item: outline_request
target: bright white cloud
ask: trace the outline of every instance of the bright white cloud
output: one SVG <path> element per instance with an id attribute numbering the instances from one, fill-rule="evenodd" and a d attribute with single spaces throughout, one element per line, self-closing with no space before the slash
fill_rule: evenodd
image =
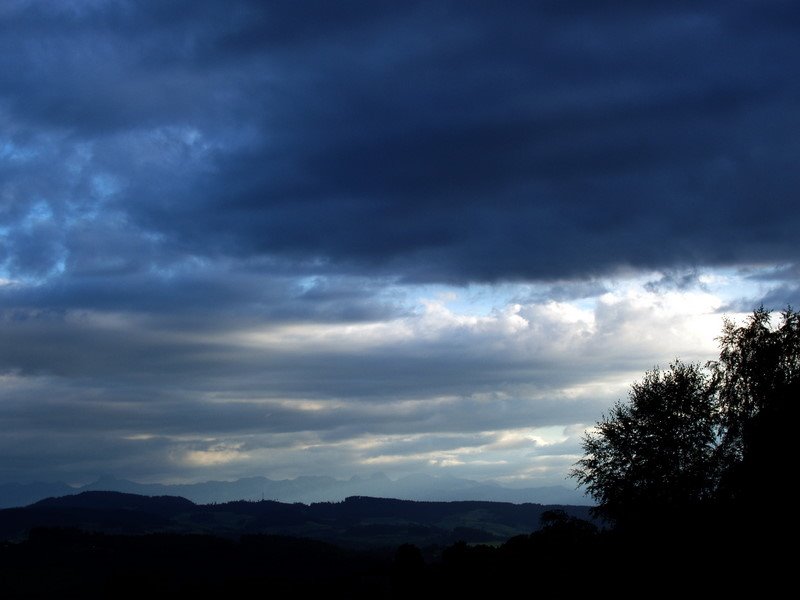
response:
<path id="1" fill-rule="evenodd" d="M 240 462 L 248 459 L 249 455 L 242 451 L 242 444 L 218 443 L 212 445 L 205 449 L 186 450 L 178 455 L 176 458 L 180 463 L 192 467 L 216 467 L 229 464 L 235 462 Z"/>

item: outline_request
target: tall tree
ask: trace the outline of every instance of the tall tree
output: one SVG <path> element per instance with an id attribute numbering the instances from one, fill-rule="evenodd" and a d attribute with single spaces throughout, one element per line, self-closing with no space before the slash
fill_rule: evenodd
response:
<path id="1" fill-rule="evenodd" d="M 725 433 L 721 450 L 723 476 L 719 496 L 724 500 L 750 503 L 770 500 L 774 491 L 786 488 L 782 483 L 788 473 L 794 470 L 795 439 L 800 397 L 800 313 L 788 308 L 782 312 L 775 327 L 770 312 L 761 307 L 754 312 L 741 327 L 729 320 L 725 320 L 720 341 L 721 350 L 719 360 L 710 364 L 718 390 L 720 419 Z"/>
<path id="2" fill-rule="evenodd" d="M 585 455 L 576 465 L 571 474 L 583 485 L 599 504 L 598 513 L 615 521 L 646 518 L 647 514 L 671 506 L 697 503 L 708 497 L 712 490 L 714 462 L 719 436 L 713 389 L 700 366 L 675 360 L 664 373 L 657 368 L 646 373 L 642 381 L 632 384 L 628 403 L 617 402 L 597 424 L 595 430 L 585 435 L 583 445 Z"/>

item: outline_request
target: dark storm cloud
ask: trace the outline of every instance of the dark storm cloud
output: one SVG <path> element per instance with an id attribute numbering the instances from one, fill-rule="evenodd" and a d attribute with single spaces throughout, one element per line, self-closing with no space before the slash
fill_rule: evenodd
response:
<path id="1" fill-rule="evenodd" d="M 707 292 L 707 288 L 700 279 L 700 275 L 696 269 L 687 271 L 670 271 L 661 274 L 659 278 L 645 284 L 644 288 L 651 292 L 656 293 L 674 290 L 683 291 L 698 288 Z"/>
<path id="2" fill-rule="evenodd" d="M 0 430 L 0 478 L 94 477 L 100 472 L 168 479 L 216 464 L 225 478 L 272 469 L 294 475 L 325 470 L 348 476 L 371 460 L 406 454 L 425 466 L 429 454 L 490 443 L 507 430 L 593 422 L 632 374 L 668 359 L 664 352 L 687 348 L 705 359 L 692 321 L 627 298 L 607 275 L 657 268 L 646 294 L 701 290 L 706 266 L 798 265 L 800 84 L 792 75 L 800 48 L 800 9 L 792 2 L 464 2 L 30 1 L 0 2 Z M 445 284 L 514 282 L 478 290 L 465 311 L 437 299 Z M 797 299 L 796 266 L 763 280 L 765 298 Z M 575 436 L 553 447 L 554 452 L 574 452 Z M 549 301 L 582 301 L 566 307 Z"/>
<path id="3" fill-rule="evenodd" d="M 789 307 L 796 309 L 800 304 L 800 286 L 795 282 L 790 284 L 784 284 L 771 290 L 763 298 L 751 300 L 749 306 L 757 306 L 762 305 L 772 310 L 778 311 L 783 310 Z M 741 302 L 742 306 L 747 306 L 745 302 Z"/>
<path id="4" fill-rule="evenodd" d="M 758 293 L 740 297 L 723 308 L 729 311 L 749 312 L 753 307 L 762 306 L 777 313 L 789 307 L 796 309 L 800 304 L 800 264 L 795 263 L 781 266 L 772 269 L 758 270 L 752 271 L 745 269 L 742 274 L 744 280 L 758 284 L 759 288 Z"/>
<path id="5" fill-rule="evenodd" d="M 62 157 L 76 143 L 104 149 L 87 160 L 84 178 L 101 171 L 120 184 L 102 201 L 90 228 L 104 229 L 109 208 L 161 256 L 268 257 L 291 264 L 316 264 L 326 271 L 398 275 L 407 279 L 448 281 L 583 277 L 627 266 L 717 265 L 798 259 L 794 235 L 800 223 L 794 192 L 798 187 L 798 83 L 790 74 L 800 49 L 800 12 L 793 2 L 712 2 L 633 6 L 628 3 L 372 3 L 151 2 L 141 3 L 15 3 L 2 14 L 0 111 L 13 127 L 4 142 L 22 149 L 44 131 L 61 138 Z M 66 258 L 81 254 L 81 232 L 49 235 L 43 224 L 5 241 L 8 269 L 40 276 Z M 53 210 L 52 221 L 63 230 L 73 227 L 66 214 L 86 195 L 45 181 L 35 195 Z M 135 252 L 133 239 L 108 256 L 110 264 L 126 264 Z M 8 190 L 4 204 L 32 199 L 32 183 Z M 54 163 L 20 158 L 31 173 L 44 172 Z M 147 155 L 162 152 L 169 157 L 148 162 Z M 54 241 L 33 248 L 32 237 Z M 4 208 L 9 227 L 19 222 Z"/>
<path id="6" fill-rule="evenodd" d="M 800 304 L 800 264 L 794 264 L 778 270 L 774 275 L 773 281 L 777 283 L 776 287 L 770 290 L 760 303 L 768 308 L 773 308 L 777 310 L 782 310 L 789 306 L 793 307 L 796 311 Z"/>
<path id="7" fill-rule="evenodd" d="M 382 289 L 383 281 L 349 277 L 310 277 L 302 280 L 279 273 L 254 273 L 239 266 L 199 268 L 190 264 L 184 272 L 181 268 L 130 273 L 108 272 L 74 275 L 69 278 L 35 286 L 14 285 L 0 286 L 0 304 L 12 307 L 26 307 L 10 311 L 15 315 L 36 314 L 42 310 L 59 312 L 82 309 L 88 302 L 94 310 L 143 311 L 149 313 L 151 321 L 161 319 L 163 327 L 191 327 L 195 330 L 219 330 L 235 325 L 241 327 L 253 322 L 308 319 L 319 322 L 376 320 L 401 316 L 408 310 L 399 304 L 403 294 Z"/>

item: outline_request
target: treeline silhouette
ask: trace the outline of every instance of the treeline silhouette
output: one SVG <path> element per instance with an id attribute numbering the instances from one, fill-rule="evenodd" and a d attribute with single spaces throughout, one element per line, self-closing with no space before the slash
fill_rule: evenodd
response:
<path id="1" fill-rule="evenodd" d="M 557 510 L 543 516 L 544 527 L 531 534 L 513 537 L 500 545 L 457 543 L 436 550 L 403 543 L 394 549 L 353 550 L 314 540 L 281 536 L 247 535 L 234 539 L 206 535 L 174 534 L 116 535 L 61 528 L 32 529 L 26 541 L 0 544 L 0 578 L 4 598 L 43 598 L 66 597 L 93 598 L 226 598 L 244 594 L 260 597 L 385 598 L 484 598 L 524 592 L 543 597 L 573 597 L 602 592 L 617 597 L 646 597 L 653 595 L 735 594 L 756 585 L 759 596 L 775 597 L 794 576 L 794 555 L 769 548 L 748 548 L 743 540 L 729 546 L 721 542 L 736 540 L 732 534 L 727 540 L 709 539 L 701 546 L 694 538 L 672 538 L 671 543 L 658 536 L 637 538 L 595 525 Z"/>
<path id="2" fill-rule="evenodd" d="M 363 497 L 352 497 L 340 502 L 305 504 L 290 504 L 272 501 L 238 501 L 219 504 L 198 505 L 182 498 L 166 496 L 150 497 L 126 493 L 96 491 L 42 500 L 26 507 L 0 510 L 0 539 L 22 540 L 33 527 L 66 527 L 113 534 L 136 534 L 160 532 L 206 534 L 235 539 L 242 535 L 263 534 L 306 537 L 354 548 L 394 547 L 403 543 L 443 547 L 459 540 L 471 542 L 502 542 L 514 535 L 532 530 L 546 511 L 561 508 L 578 517 L 589 518 L 589 507 L 530 504 L 517 504 L 481 501 L 427 502 Z"/>

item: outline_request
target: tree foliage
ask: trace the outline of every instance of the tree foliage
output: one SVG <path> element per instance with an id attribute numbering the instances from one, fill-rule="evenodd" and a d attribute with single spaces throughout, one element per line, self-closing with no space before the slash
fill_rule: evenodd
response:
<path id="1" fill-rule="evenodd" d="M 730 320 L 725 321 L 720 339 L 720 359 L 709 365 L 714 377 L 721 423 L 724 432 L 720 467 L 723 472 L 719 494 L 725 500 L 752 503 L 770 496 L 769 489 L 781 487 L 779 482 L 795 467 L 789 462 L 795 452 L 794 443 L 800 397 L 800 313 L 788 308 L 781 313 L 778 326 L 772 327 L 770 312 L 761 308 L 754 312 L 743 326 L 737 326 Z"/>
<path id="2" fill-rule="evenodd" d="M 779 325 L 773 328 L 770 312 L 760 307 L 741 327 L 726 319 L 720 339 L 720 359 L 703 367 L 675 360 L 665 372 L 655 368 L 632 386 L 627 403 L 617 402 L 583 440 L 584 457 L 577 462 L 571 474 L 598 503 L 598 513 L 618 523 L 670 508 L 714 503 L 753 502 L 768 484 L 779 485 L 778 476 L 786 473 L 795 423 L 800 379 L 800 313 L 788 309 L 781 313 Z"/>
<path id="3" fill-rule="evenodd" d="M 626 514 L 672 504 L 699 502 L 708 496 L 719 435 L 714 402 L 707 377 L 699 365 L 674 361 L 664 373 L 657 368 L 646 373 L 643 380 L 632 385 L 628 403 L 617 402 L 597 424 L 595 431 L 585 436 L 583 447 L 586 455 L 577 464 L 572 473 L 599 503 L 604 516 L 617 520 Z"/>

